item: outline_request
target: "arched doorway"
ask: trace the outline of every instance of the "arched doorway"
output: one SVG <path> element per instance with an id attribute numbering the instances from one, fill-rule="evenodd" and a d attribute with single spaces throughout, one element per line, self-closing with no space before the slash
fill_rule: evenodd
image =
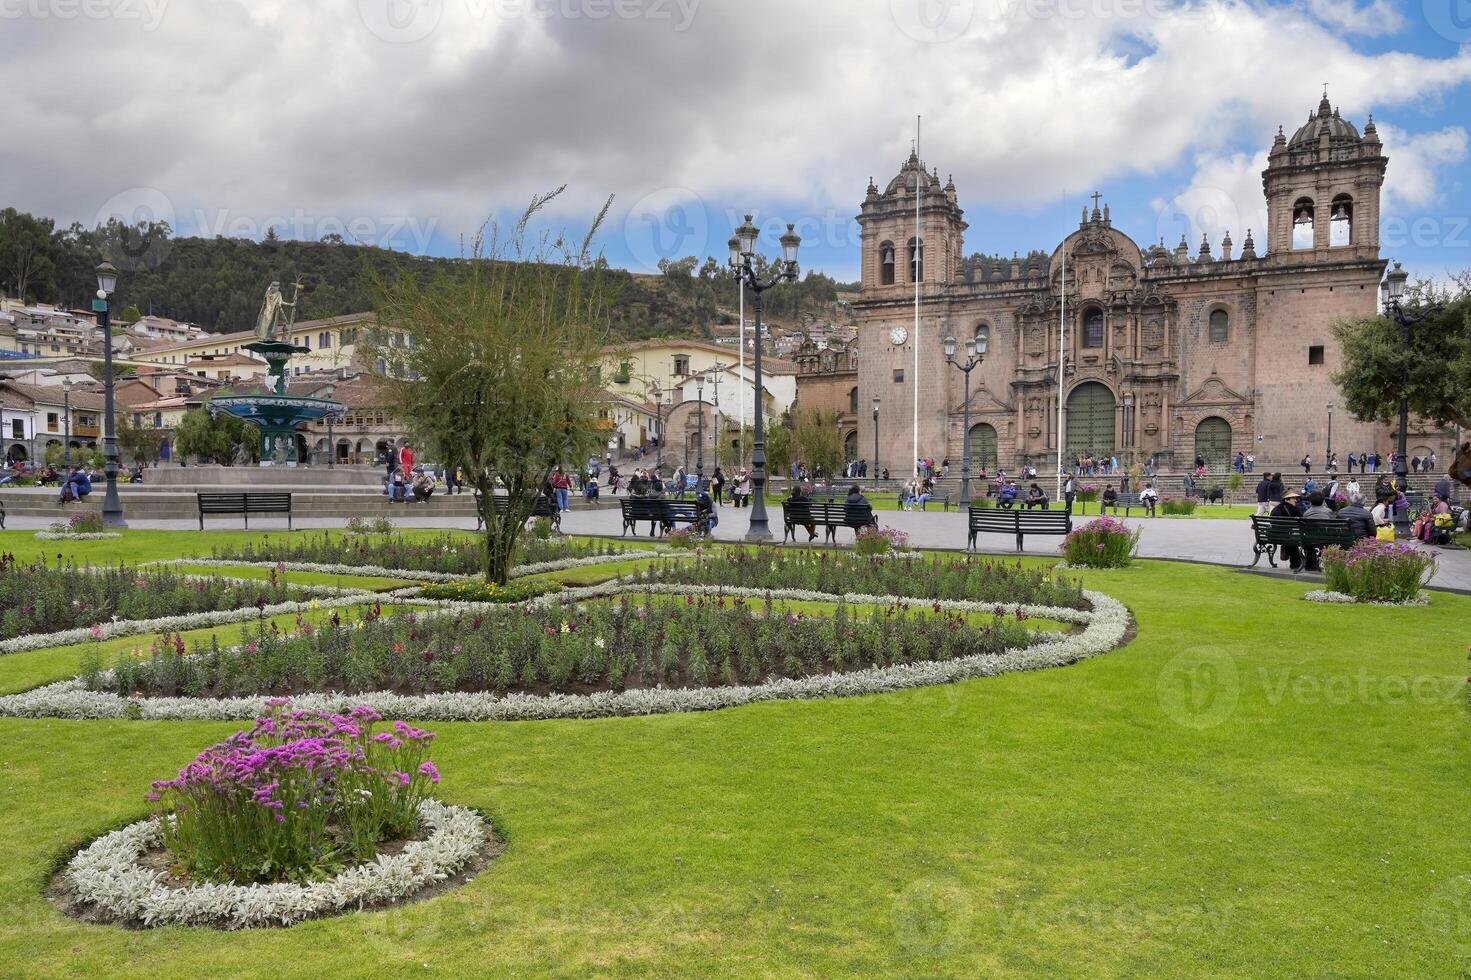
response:
<path id="1" fill-rule="evenodd" d="M 844 461 L 856 461 L 858 458 L 858 432 L 855 430 L 847 433 L 844 439 Z"/>
<path id="2" fill-rule="evenodd" d="M 1111 455 L 1115 448 L 1115 401 L 1112 392 L 1103 384 L 1096 382 L 1086 382 L 1073 389 L 1066 402 L 1066 433 L 1065 462 L 1070 465 L 1073 457 L 1091 454 L 1097 457 Z"/>
<path id="3" fill-rule="evenodd" d="M 973 473 L 984 470 L 988 473 L 994 473 L 998 464 L 998 439 L 996 429 L 988 423 L 976 423 L 970 428 L 969 437 L 970 467 Z"/>
<path id="4" fill-rule="evenodd" d="M 1207 417 L 1197 425 L 1195 433 L 1195 454 L 1205 460 L 1207 467 L 1229 467 L 1232 456 L 1232 431 L 1228 421 L 1219 417 Z"/>

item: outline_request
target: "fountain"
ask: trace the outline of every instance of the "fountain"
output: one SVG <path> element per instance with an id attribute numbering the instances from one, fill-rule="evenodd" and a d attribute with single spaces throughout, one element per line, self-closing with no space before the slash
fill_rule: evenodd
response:
<path id="1" fill-rule="evenodd" d="M 270 380 L 267 393 L 223 396 L 211 399 L 207 405 L 212 413 L 223 412 L 257 427 L 260 434 L 260 466 L 282 465 L 293 467 L 299 462 L 295 437 L 299 427 L 345 411 L 345 404 L 327 399 L 288 395 L 286 366 L 292 355 L 309 352 L 310 348 L 291 344 L 290 335 L 301 285 L 294 282 L 291 301 L 283 299 L 279 282 L 271 282 L 255 327 L 256 340 L 243 348 L 258 354 L 268 362 Z"/>

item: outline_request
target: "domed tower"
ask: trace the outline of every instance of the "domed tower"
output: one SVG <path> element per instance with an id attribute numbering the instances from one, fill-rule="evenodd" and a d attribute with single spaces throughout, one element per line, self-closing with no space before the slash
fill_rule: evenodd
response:
<path id="1" fill-rule="evenodd" d="M 912 293 L 917 276 L 926 286 L 958 281 L 965 226 L 952 180 L 942 185 L 937 174 L 928 172 L 913 151 L 896 175 L 881 192 L 871 179 L 857 220 L 862 232 L 861 280 L 864 293 L 875 290 Z M 915 242 L 916 191 L 920 194 L 920 240 Z"/>
<path id="2" fill-rule="evenodd" d="M 1378 258 L 1380 194 L 1387 162 L 1371 116 L 1362 135 L 1331 106 L 1326 91 L 1318 107 L 1289 140 L 1279 126 L 1263 177 L 1268 210 L 1268 257 L 1277 261 L 1316 261 L 1346 254 L 1329 250 L 1352 249 L 1355 258 Z"/>

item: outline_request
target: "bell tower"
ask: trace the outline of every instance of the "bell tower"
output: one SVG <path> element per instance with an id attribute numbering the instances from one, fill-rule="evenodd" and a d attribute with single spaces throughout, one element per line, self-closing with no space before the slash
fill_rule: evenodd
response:
<path id="1" fill-rule="evenodd" d="M 1289 139 L 1279 126 L 1263 176 L 1268 215 L 1267 259 L 1277 263 L 1317 262 L 1344 258 L 1371 259 L 1378 258 L 1380 198 L 1387 161 L 1371 115 L 1362 134 L 1331 105 L 1325 89 L 1324 96 L 1307 121 Z"/>
<path id="2" fill-rule="evenodd" d="M 882 193 L 871 178 L 857 221 L 861 229 L 862 250 L 861 279 L 864 295 L 879 295 L 912 293 L 917 277 L 926 287 L 958 281 L 965 226 L 952 178 L 942 186 L 937 172 L 927 172 L 917 155 L 913 152 Z M 918 204 L 920 233 L 917 244 L 914 228 Z"/>

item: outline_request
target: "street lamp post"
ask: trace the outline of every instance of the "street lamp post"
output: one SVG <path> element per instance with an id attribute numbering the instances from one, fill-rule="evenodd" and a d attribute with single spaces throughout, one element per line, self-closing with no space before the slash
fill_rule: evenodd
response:
<path id="1" fill-rule="evenodd" d="M 712 402 L 712 424 L 714 428 L 712 443 L 714 457 L 713 464 L 715 470 L 719 470 L 719 454 L 721 431 L 719 401 L 719 387 L 722 373 L 725 367 L 717 362 L 707 370 L 707 379 L 713 387 Z"/>
<path id="2" fill-rule="evenodd" d="M 64 468 L 69 470 L 72 461 L 71 454 L 71 417 L 70 394 L 73 383 L 69 377 L 63 380 L 64 402 Z"/>
<path id="3" fill-rule="evenodd" d="M 1330 403 L 1327 406 L 1327 433 L 1325 459 L 1325 466 L 1332 457 L 1332 431 L 1333 411 L 1334 405 Z"/>
<path id="4" fill-rule="evenodd" d="M 952 336 L 944 337 L 943 348 L 947 363 L 964 374 L 963 428 L 962 483 L 959 506 L 962 510 L 968 508 L 971 502 L 970 493 L 969 382 L 970 373 L 984 361 L 988 338 L 984 331 L 978 331 L 977 336 L 965 342 L 966 360 L 962 363 L 956 360 L 956 339 Z"/>
<path id="5" fill-rule="evenodd" d="M 702 374 L 696 376 L 697 402 L 697 425 L 698 429 L 697 442 L 697 491 L 703 488 L 704 477 L 703 470 L 703 390 L 706 377 Z"/>
<path id="6" fill-rule="evenodd" d="M 1392 316 L 1401 328 L 1401 339 L 1404 364 L 1402 375 L 1402 396 L 1400 401 L 1398 441 L 1394 471 L 1396 488 L 1403 493 L 1408 493 L 1408 400 L 1411 327 L 1424 319 L 1434 310 L 1433 306 L 1416 314 L 1407 313 L 1400 303 L 1408 276 L 1397 260 L 1393 269 L 1386 275 L 1383 286 L 1386 312 Z M 1407 510 L 1395 506 L 1393 520 L 1396 538 L 1410 538 L 1410 527 Z"/>
<path id="7" fill-rule="evenodd" d="M 656 472 L 662 465 L 662 453 L 665 440 L 662 409 L 662 394 L 661 387 L 657 381 L 651 381 L 646 388 L 646 394 L 652 398 L 656 411 Z"/>
<path id="8" fill-rule="evenodd" d="M 880 476 L 879 455 L 879 418 L 880 396 L 876 395 L 872 397 L 872 415 L 874 434 L 873 482 L 875 493 L 878 489 Z"/>
<path id="9" fill-rule="evenodd" d="M 96 269 L 98 286 L 97 297 L 93 303 L 93 310 L 97 315 L 104 351 L 104 445 L 106 489 L 102 510 L 103 525 L 109 527 L 127 527 L 117 489 L 117 479 L 119 463 L 114 414 L 114 391 L 115 385 L 110 328 L 109 296 L 116 290 L 117 270 L 110 262 L 104 262 Z"/>
<path id="10" fill-rule="evenodd" d="M 334 423 L 336 417 L 336 413 L 330 413 L 326 416 L 328 435 L 328 469 L 335 469 L 335 457 L 336 453 L 335 448 Z"/>
<path id="11" fill-rule="evenodd" d="M 765 282 L 761 281 L 752 265 L 752 257 L 757 243 L 758 229 L 754 226 L 751 215 L 747 215 L 730 242 L 729 264 L 734 276 L 753 292 L 754 316 L 754 343 L 753 382 L 755 402 L 755 425 L 752 452 L 752 476 L 753 494 L 749 527 L 745 540 L 769 541 L 773 538 L 769 528 L 764 496 L 766 477 L 766 458 L 764 440 L 764 418 L 762 364 L 763 339 L 761 323 L 764 291 L 784 281 L 795 281 L 798 273 L 797 258 L 800 240 L 789 223 L 787 233 L 780 238 L 782 258 L 777 272 Z"/>

